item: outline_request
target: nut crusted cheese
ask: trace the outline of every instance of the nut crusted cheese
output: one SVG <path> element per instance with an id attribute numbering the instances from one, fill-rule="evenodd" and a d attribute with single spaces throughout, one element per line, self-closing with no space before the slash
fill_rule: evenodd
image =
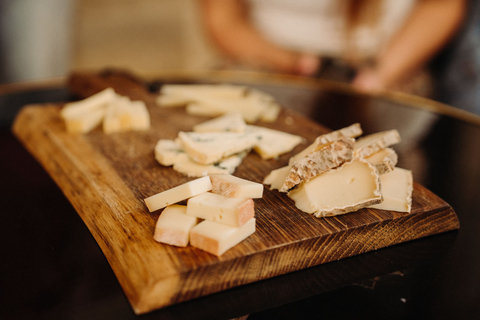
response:
<path id="1" fill-rule="evenodd" d="M 206 192 L 190 198 L 187 202 L 187 215 L 193 216 L 211 221 L 236 227 L 241 226 L 254 217 L 254 201 L 250 198 L 231 198 L 209 192 Z"/>
<path id="2" fill-rule="evenodd" d="M 412 204 L 413 182 L 413 176 L 411 171 L 396 166 L 391 172 L 384 174 L 380 176 L 381 184 L 381 188 L 384 199 L 382 203 L 370 206 L 373 208 L 402 212 L 410 212 Z"/>
<path id="3" fill-rule="evenodd" d="M 398 156 L 394 149 L 390 148 L 385 148 L 380 150 L 365 158 L 369 162 L 373 164 L 377 169 L 381 175 L 390 172 L 394 169 L 396 165 L 398 160 Z"/>
<path id="4" fill-rule="evenodd" d="M 354 156 L 364 158 L 369 156 L 385 148 L 398 143 L 401 141 L 399 133 L 396 129 L 386 131 L 374 133 L 357 139 L 354 152 Z"/>
<path id="5" fill-rule="evenodd" d="M 341 139 L 325 145 L 321 145 L 318 149 L 293 163 L 289 173 L 280 189 L 281 192 L 285 192 L 291 189 L 300 183 L 308 180 L 318 175 L 352 160 L 353 151 L 355 143 L 354 139 L 348 138 L 339 138 Z"/>
<path id="6" fill-rule="evenodd" d="M 195 247 L 217 256 L 221 255 L 234 246 L 238 244 L 254 233 L 256 228 L 256 221 L 254 217 L 240 227 L 234 227 L 207 220 L 205 220 L 193 227 L 190 233 L 190 244 Z"/>
<path id="7" fill-rule="evenodd" d="M 240 198 L 262 198 L 264 188 L 262 184 L 251 181 L 234 176 L 230 174 L 211 174 L 210 177 L 212 185 L 211 193 L 219 194 L 227 197 Z"/>
<path id="8" fill-rule="evenodd" d="M 159 193 L 144 199 L 146 205 L 150 212 L 156 211 L 169 205 L 174 204 L 192 197 L 202 193 L 210 191 L 212 188 L 211 182 L 209 177 L 205 176 L 185 183 L 178 186 Z"/>
<path id="9" fill-rule="evenodd" d="M 344 164 L 340 167 L 321 174 L 310 180 L 300 185 L 288 193 L 288 196 L 295 201 L 295 205 L 301 210 L 319 217 L 338 215 L 350 212 L 355 211 L 361 208 L 380 203 L 383 199 L 380 189 L 380 176 L 374 166 L 362 159 L 356 159 L 352 161 Z"/>
<path id="10" fill-rule="evenodd" d="M 204 133 L 188 132 L 179 132 L 178 137 L 181 142 L 182 147 L 192 160 L 202 164 L 211 164 L 219 161 L 228 156 L 250 149 L 255 146 L 257 142 L 257 138 L 255 135 L 248 133 L 223 132 L 219 133 L 216 132 L 212 133 L 208 132 Z"/>
<path id="11" fill-rule="evenodd" d="M 342 138 L 355 138 L 361 135 L 363 132 L 359 123 L 355 123 L 347 127 L 318 136 L 312 144 L 297 154 L 290 158 L 289 164 L 293 164 L 296 161 L 304 157 L 310 153 L 323 146 L 338 140 Z"/>
<path id="12" fill-rule="evenodd" d="M 160 215 L 157 221 L 153 237 L 155 241 L 171 245 L 182 247 L 186 247 L 189 242 L 189 238 L 190 230 L 199 222 L 198 218 L 186 215 L 186 206 L 182 205 L 171 205 L 166 207 Z"/>
<path id="13" fill-rule="evenodd" d="M 193 131 L 198 132 L 245 132 L 246 128 L 246 124 L 243 117 L 240 113 L 228 113 L 218 117 L 198 124 L 193 127 Z"/>
<path id="14" fill-rule="evenodd" d="M 257 137 L 258 141 L 253 148 L 264 160 L 268 159 L 272 159 L 277 157 L 282 154 L 286 153 L 292 150 L 299 144 L 303 141 L 302 137 L 285 132 L 280 131 L 258 126 L 248 125 L 247 132 L 251 133 Z"/>

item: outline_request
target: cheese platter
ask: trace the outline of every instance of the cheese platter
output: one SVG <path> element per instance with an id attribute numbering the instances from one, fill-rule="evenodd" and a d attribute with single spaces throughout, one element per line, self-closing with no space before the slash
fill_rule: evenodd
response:
<path id="1" fill-rule="evenodd" d="M 16 136 L 52 177 L 72 204 L 92 234 L 111 266 L 135 313 L 141 314 L 239 286 L 420 238 L 460 228 L 457 217 L 451 206 L 423 186 L 414 182 L 411 198 L 411 210 L 403 212 L 366 207 L 345 214 L 326 217 L 316 217 L 299 209 L 294 200 L 278 190 L 265 186 L 262 197 L 254 200 L 255 212 L 255 232 L 219 256 L 192 246 L 171 246 L 154 240 L 155 227 L 162 210 L 150 211 L 145 202 L 147 198 L 196 179 L 162 164 L 155 158 L 155 147 L 160 140 L 175 140 L 181 132 L 189 132 L 213 117 L 203 114 L 191 114 L 184 108 L 160 108 L 158 102 L 158 93 L 150 91 L 142 81 L 123 73 L 78 73 L 71 74 L 68 84 L 71 91 L 83 99 L 110 88 L 118 94 L 143 103 L 149 112 L 150 127 L 143 130 L 105 133 L 100 126 L 85 133 L 69 132 L 61 114 L 65 105 L 55 104 L 25 106 L 17 116 L 13 128 Z M 273 171 L 287 165 L 292 157 L 308 147 L 319 137 L 333 131 L 282 105 L 274 120 L 267 118 L 254 121 L 253 125 L 304 138 L 289 151 L 265 160 L 261 153 L 249 152 L 233 172 L 234 176 L 259 184 Z"/>

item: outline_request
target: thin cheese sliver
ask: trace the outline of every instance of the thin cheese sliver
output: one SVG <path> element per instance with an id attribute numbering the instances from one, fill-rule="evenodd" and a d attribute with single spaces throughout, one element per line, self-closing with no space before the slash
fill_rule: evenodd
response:
<path id="1" fill-rule="evenodd" d="M 238 244 L 255 232 L 255 227 L 256 220 L 253 218 L 240 227 L 234 227 L 218 223 L 211 221 L 205 220 L 193 227 L 190 233 L 190 244 L 195 247 L 217 256 L 221 255 L 234 246 Z"/>
<path id="2" fill-rule="evenodd" d="M 188 182 L 162 192 L 144 199 L 146 205 L 149 211 L 152 212 L 163 208 L 169 205 L 174 204 L 192 197 L 211 190 L 212 186 L 209 176 L 205 176 Z"/>

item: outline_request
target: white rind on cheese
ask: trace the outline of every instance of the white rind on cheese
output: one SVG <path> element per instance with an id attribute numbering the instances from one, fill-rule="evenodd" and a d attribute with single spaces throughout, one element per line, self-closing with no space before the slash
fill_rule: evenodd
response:
<path id="1" fill-rule="evenodd" d="M 160 139 L 156 144 L 154 150 L 155 159 L 161 164 L 165 166 L 171 166 L 178 162 L 182 160 L 185 153 L 180 144 L 174 140 L 166 139 Z"/>
<path id="2" fill-rule="evenodd" d="M 390 148 L 385 148 L 380 150 L 365 158 L 369 162 L 373 164 L 377 169 L 381 175 L 390 172 L 394 169 L 396 165 L 398 160 L 398 156 L 394 149 Z"/>
<path id="3" fill-rule="evenodd" d="M 355 138 L 361 135 L 363 132 L 359 123 L 355 123 L 347 127 L 318 136 L 313 143 L 303 150 L 290 158 L 289 163 L 290 164 L 304 157 L 308 154 L 312 152 L 322 146 L 331 143 L 340 139 L 341 138 Z"/>
<path id="4" fill-rule="evenodd" d="M 288 193 L 288 196 L 295 201 L 297 208 L 303 211 L 314 215 L 318 217 L 332 216 L 351 212 L 371 205 L 380 203 L 383 200 L 380 188 L 380 176 L 374 166 L 362 159 L 357 159 L 322 174 L 300 185 Z"/>
<path id="5" fill-rule="evenodd" d="M 211 193 L 219 194 L 226 197 L 243 198 L 252 198 L 254 199 L 263 197 L 263 191 L 264 187 L 263 184 L 258 183 L 237 177 L 230 174 L 211 174 L 210 177 L 212 185 Z"/>
<path id="6" fill-rule="evenodd" d="M 198 218 L 186 215 L 186 211 L 187 207 L 183 205 L 172 205 L 165 208 L 160 215 L 157 221 L 153 237 L 155 241 L 166 244 L 182 247 L 186 247 L 189 242 L 189 238 L 190 230 L 199 222 Z"/>
<path id="7" fill-rule="evenodd" d="M 353 152 L 355 141 L 351 138 L 339 138 L 341 139 L 325 145 L 322 145 L 316 150 L 302 158 L 295 161 L 291 166 L 291 168 L 280 190 L 282 192 L 286 192 L 302 182 L 307 181 L 312 178 L 327 171 L 340 166 L 343 164 L 352 160 Z"/>
<path id="8" fill-rule="evenodd" d="M 396 129 L 384 131 L 371 134 L 357 139 L 354 152 L 355 157 L 365 158 L 380 150 L 390 146 L 398 143 L 401 141 L 399 133 Z"/>
<path id="9" fill-rule="evenodd" d="M 194 126 L 193 129 L 194 132 L 245 132 L 247 127 L 242 115 L 239 113 L 228 113 L 218 117 L 201 123 Z"/>
<path id="10" fill-rule="evenodd" d="M 187 215 L 193 216 L 211 221 L 236 227 L 242 226 L 244 224 L 253 217 L 255 212 L 253 199 L 249 198 L 231 198 L 209 192 L 206 192 L 190 198 L 187 203 Z"/>
<path id="11" fill-rule="evenodd" d="M 254 217 L 241 227 L 234 227 L 213 222 L 207 220 L 203 221 L 192 228 L 190 235 L 190 243 L 192 246 L 217 256 L 220 256 L 228 250 L 241 242 L 254 233 L 256 228 L 256 221 Z"/>
<path id="12" fill-rule="evenodd" d="M 297 145 L 303 142 L 303 138 L 300 136 L 281 131 L 276 130 L 258 126 L 248 125 L 247 130 L 250 133 L 256 136 L 258 140 L 256 144 L 253 148 L 260 156 L 264 160 L 276 158 L 281 155 L 288 152 L 292 151 Z"/>
<path id="13" fill-rule="evenodd" d="M 412 207 L 413 177 L 412 172 L 403 168 L 395 167 L 393 171 L 380 176 L 381 182 L 381 188 L 384 199 L 382 203 L 370 206 L 373 208 L 401 212 L 410 212 Z"/>
<path id="14" fill-rule="evenodd" d="M 247 133 L 236 133 L 232 132 L 212 133 L 208 132 L 204 133 L 188 132 L 179 132 L 178 137 L 181 142 L 183 150 L 189 155 L 191 159 L 201 164 L 212 164 L 220 161 L 224 158 L 243 151 L 248 150 L 255 146 L 257 142 L 257 138 L 255 135 Z"/>
<path id="15" fill-rule="evenodd" d="M 263 184 L 268 185 L 270 186 L 270 190 L 274 190 L 275 189 L 280 190 L 282 187 L 291 169 L 291 166 L 287 165 L 287 166 L 272 170 L 263 180 Z"/>
<path id="16" fill-rule="evenodd" d="M 175 187 L 159 193 L 144 199 L 146 205 L 149 211 L 152 212 L 187 199 L 202 193 L 210 191 L 212 188 L 211 182 L 209 177 L 205 176 L 185 183 Z"/>
<path id="17" fill-rule="evenodd" d="M 181 154 L 177 156 L 173 165 L 173 169 L 178 172 L 183 174 L 189 177 L 201 177 L 212 174 L 218 174 L 222 173 L 229 174 L 233 174 L 238 166 L 240 165 L 247 154 L 246 152 L 240 152 L 240 153 L 229 156 L 216 163 L 207 165 L 201 164 L 194 161 L 185 153 Z"/>

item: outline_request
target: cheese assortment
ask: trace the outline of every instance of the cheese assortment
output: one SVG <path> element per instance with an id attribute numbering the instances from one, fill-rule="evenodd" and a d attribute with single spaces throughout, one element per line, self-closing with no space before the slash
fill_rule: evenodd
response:
<path id="1" fill-rule="evenodd" d="M 216 173 L 225 173 L 232 174 L 251 150 L 255 151 L 261 158 L 266 160 L 275 158 L 283 154 L 291 151 L 298 145 L 304 141 L 303 137 L 285 132 L 248 124 L 236 113 L 229 113 L 195 125 L 192 132 L 179 132 L 176 140 L 160 139 L 154 149 L 155 159 L 163 166 L 173 166 L 173 169 L 189 177 L 199 177 Z"/>
<path id="2" fill-rule="evenodd" d="M 397 154 L 390 146 L 400 142 L 400 136 L 397 130 L 389 130 L 368 135 L 358 138 L 362 133 L 358 123 L 348 127 L 319 136 L 314 143 L 299 153 L 291 157 L 287 166 L 273 170 L 264 179 L 263 183 L 288 195 L 294 201 L 297 208 L 318 217 L 332 216 L 352 212 L 365 207 L 404 212 L 410 212 L 412 199 L 413 185 L 413 180 L 411 171 L 395 167 L 397 162 Z"/>
<path id="3" fill-rule="evenodd" d="M 186 85 L 166 84 L 161 87 L 159 94 L 157 98 L 157 102 L 160 107 L 185 107 L 186 112 L 190 114 L 213 117 L 217 117 L 231 112 L 235 112 L 241 114 L 244 120 L 250 123 L 258 121 L 273 122 L 277 119 L 281 108 L 272 96 L 262 91 L 237 85 L 204 85 L 196 84 Z"/>
<path id="4" fill-rule="evenodd" d="M 60 114 L 64 121 L 67 131 L 73 133 L 86 133 L 103 124 L 103 132 L 110 133 L 137 130 L 145 130 L 150 128 L 150 115 L 143 101 L 132 101 L 128 98 L 117 94 L 112 88 L 107 88 L 83 100 L 67 103 L 61 110 Z"/>
<path id="5" fill-rule="evenodd" d="M 150 212 L 163 209 L 157 221 L 153 237 L 155 241 L 175 246 L 185 247 L 189 244 L 212 254 L 219 256 L 255 232 L 255 211 L 253 198 L 260 198 L 264 189 L 262 184 L 243 179 L 226 174 L 217 174 L 196 179 L 144 199 L 146 205 Z M 177 204 L 186 200 L 186 205 Z"/>

